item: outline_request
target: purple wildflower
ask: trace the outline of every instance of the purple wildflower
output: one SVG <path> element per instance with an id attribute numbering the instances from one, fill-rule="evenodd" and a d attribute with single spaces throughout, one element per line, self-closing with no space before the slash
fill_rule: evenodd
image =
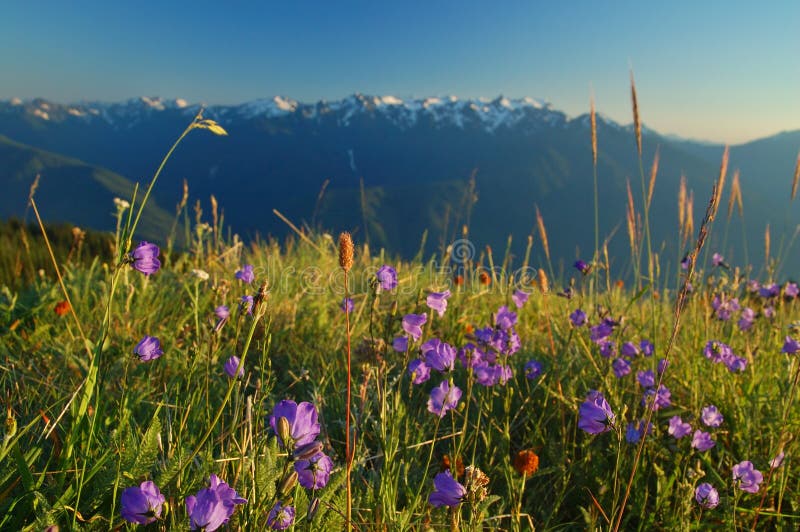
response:
<path id="1" fill-rule="evenodd" d="M 485 361 L 481 361 L 473 366 L 473 375 L 477 383 L 483 386 L 492 386 L 496 384 L 498 376 L 494 366 Z"/>
<path id="2" fill-rule="evenodd" d="M 306 445 L 314 441 L 320 432 L 320 426 L 317 411 L 314 405 L 308 402 L 302 402 L 298 404 L 290 400 L 283 400 L 276 404 L 270 417 L 269 424 L 277 436 L 279 444 L 283 448 L 288 447 L 292 449 Z M 284 442 L 278 430 L 278 420 L 282 417 L 287 419 L 290 429 L 290 442 Z"/>
<path id="3" fill-rule="evenodd" d="M 617 358 L 613 361 L 612 366 L 614 373 L 617 378 L 621 378 L 631 373 L 631 366 L 629 362 L 625 359 L 621 358 Z"/>
<path id="4" fill-rule="evenodd" d="M 530 360 L 524 365 L 525 375 L 527 379 L 533 379 L 537 378 L 541 375 L 543 367 L 541 363 L 536 360 Z"/>
<path id="5" fill-rule="evenodd" d="M 436 338 L 432 338 L 419 347 L 427 365 L 431 368 L 435 369 L 440 372 L 445 372 L 453 369 L 456 356 L 456 351 L 454 347 Z"/>
<path id="6" fill-rule="evenodd" d="M 134 349 L 134 354 L 139 357 L 140 361 L 145 362 L 157 359 L 163 355 L 163 351 L 161 348 L 159 339 L 151 336 L 145 335 Z"/>
<path id="7" fill-rule="evenodd" d="M 800 341 L 795 340 L 790 336 L 786 336 L 783 347 L 781 352 L 788 354 L 794 354 L 800 351 Z"/>
<path id="8" fill-rule="evenodd" d="M 421 326 L 425 324 L 427 320 L 427 316 L 424 314 L 406 314 L 402 320 L 402 328 L 409 336 L 415 340 L 419 340 L 422 334 Z"/>
<path id="9" fill-rule="evenodd" d="M 780 292 L 780 286 L 776 283 L 768 285 L 763 285 L 759 290 L 759 295 L 763 298 L 773 298 L 779 296 Z"/>
<path id="10" fill-rule="evenodd" d="M 506 331 L 512 327 L 517 323 L 517 314 L 509 310 L 507 306 L 504 305 L 498 309 L 497 313 L 495 317 L 495 325 L 502 330 Z"/>
<path id="11" fill-rule="evenodd" d="M 775 313 L 774 307 L 770 305 L 768 305 L 763 308 L 763 315 L 768 319 L 770 319 L 774 317 Z"/>
<path id="12" fill-rule="evenodd" d="M 279 500 L 270 511 L 267 518 L 267 525 L 273 530 L 284 530 L 290 527 L 294 522 L 296 509 L 292 506 L 284 506 Z"/>
<path id="13" fill-rule="evenodd" d="M 252 315 L 254 300 L 253 296 L 249 295 L 245 295 L 241 297 L 240 302 L 239 311 L 247 314 Z"/>
<path id="14" fill-rule="evenodd" d="M 599 344 L 604 340 L 608 338 L 613 332 L 613 328 L 614 322 L 610 320 L 606 319 L 599 324 L 595 326 L 590 328 L 590 339 L 594 342 Z"/>
<path id="15" fill-rule="evenodd" d="M 217 317 L 221 320 L 224 320 L 230 317 L 230 311 L 228 306 L 222 305 L 217 307 L 216 307 L 214 312 Z"/>
<path id="16" fill-rule="evenodd" d="M 199 529 L 210 532 L 225 524 L 229 519 L 235 510 L 235 506 L 247 503 L 246 499 L 239 497 L 236 491 L 225 482 L 220 480 L 216 475 L 212 474 L 209 480 L 209 487 L 201 489 L 196 495 L 187 497 L 185 501 L 190 520 L 190 526 L 192 530 Z"/>
<path id="17" fill-rule="evenodd" d="M 159 489 L 153 481 L 147 481 L 142 483 L 137 487 L 130 487 L 125 489 L 121 495 L 121 514 L 124 519 L 129 522 L 142 525 L 153 523 L 156 519 L 160 518 L 165 500 Z"/>
<path id="18" fill-rule="evenodd" d="M 704 356 L 713 362 L 721 362 L 726 358 L 733 356 L 733 352 L 730 346 L 715 340 L 709 340 L 704 348 L 703 353 Z"/>
<path id="19" fill-rule="evenodd" d="M 796 283 L 788 282 L 784 289 L 784 295 L 788 298 L 793 299 L 800 295 L 800 289 Z"/>
<path id="20" fill-rule="evenodd" d="M 628 443 L 638 443 L 644 435 L 644 420 L 641 420 L 637 422 L 631 422 L 627 425 L 625 438 Z M 647 432 L 649 435 L 652 431 L 652 423 L 649 423 Z"/>
<path id="21" fill-rule="evenodd" d="M 651 370 L 644 371 L 637 371 L 637 380 L 642 387 L 646 388 L 655 387 L 655 373 Z"/>
<path id="22" fill-rule="evenodd" d="M 670 363 L 664 358 L 663 358 L 659 360 L 658 367 L 657 369 L 659 374 L 663 373 L 669 365 Z"/>
<path id="23" fill-rule="evenodd" d="M 746 331 L 750 330 L 754 322 L 756 315 L 754 310 L 748 307 L 747 307 L 742 310 L 740 318 L 737 324 L 741 331 Z"/>
<path id="24" fill-rule="evenodd" d="M 642 339 L 639 346 L 643 355 L 646 357 L 649 357 L 653 355 L 655 351 L 655 347 L 653 343 L 646 339 Z"/>
<path id="25" fill-rule="evenodd" d="M 652 402 L 652 409 L 655 411 L 670 406 L 671 402 L 671 392 L 663 383 L 658 389 L 652 388 L 647 389 L 644 394 L 642 400 L 642 406 L 645 406 Z"/>
<path id="26" fill-rule="evenodd" d="M 243 367 L 239 368 L 240 361 L 239 357 L 235 356 L 231 356 L 224 365 L 224 370 L 227 375 L 231 378 L 235 378 L 237 373 L 237 369 L 239 369 L 238 374 L 240 378 L 244 376 L 245 372 Z"/>
<path id="27" fill-rule="evenodd" d="M 512 300 L 518 309 L 522 308 L 525 304 L 529 298 L 530 294 L 525 292 L 521 290 L 516 290 L 512 296 Z"/>
<path id="28" fill-rule="evenodd" d="M 701 411 L 701 419 L 704 424 L 709 427 L 718 427 L 722 424 L 724 419 L 721 413 L 716 406 L 712 405 L 704 407 Z"/>
<path id="29" fill-rule="evenodd" d="M 597 434 L 611 430 L 615 420 L 615 416 L 610 406 L 604 397 L 600 392 L 592 390 L 588 393 L 586 398 L 579 408 L 579 415 L 578 428 L 590 434 Z"/>
<path id="30" fill-rule="evenodd" d="M 753 466 L 752 462 L 748 461 L 744 461 L 732 467 L 733 479 L 741 490 L 751 493 L 757 493 L 759 490 L 759 485 L 763 480 L 763 474 Z"/>
<path id="31" fill-rule="evenodd" d="M 569 315 L 569 319 L 574 327 L 580 327 L 586 324 L 587 320 L 587 316 L 585 312 L 581 309 L 577 309 Z"/>
<path id="32" fill-rule="evenodd" d="M 703 483 L 698 485 L 695 491 L 695 500 L 700 506 L 706 509 L 714 509 L 719 503 L 719 493 L 710 483 Z"/>
<path id="33" fill-rule="evenodd" d="M 752 279 L 747 282 L 747 288 L 748 292 L 753 293 L 758 292 L 760 288 L 760 285 L 758 281 L 754 279 Z"/>
<path id="34" fill-rule="evenodd" d="M 639 355 L 639 350 L 637 346 L 632 342 L 626 342 L 622 344 L 621 350 L 621 354 L 626 357 L 630 358 L 634 358 Z"/>
<path id="35" fill-rule="evenodd" d="M 447 308 L 448 301 L 447 300 L 451 295 L 450 291 L 448 290 L 442 292 L 433 292 L 428 295 L 426 301 L 428 307 L 433 310 L 437 311 L 440 317 L 443 317 Z"/>
<path id="36" fill-rule="evenodd" d="M 462 395 L 462 391 L 456 386 L 450 386 L 447 381 L 443 381 L 439 386 L 434 388 L 431 392 L 429 400 L 427 404 L 428 411 L 442 418 L 450 410 L 455 409 Z"/>
<path id="37" fill-rule="evenodd" d="M 691 260 L 688 254 L 680 261 L 680 266 L 682 270 L 687 271 L 691 263 Z"/>
<path id="38" fill-rule="evenodd" d="M 415 359 L 410 361 L 408 367 L 408 374 L 411 376 L 413 384 L 417 385 L 427 381 L 430 377 L 430 367 L 421 359 Z"/>
<path id="39" fill-rule="evenodd" d="M 692 448 L 694 448 L 702 452 L 709 450 L 715 446 L 715 441 L 711 439 L 711 435 L 708 433 L 698 429 L 694 431 L 691 444 Z"/>
<path id="40" fill-rule="evenodd" d="M 466 488 L 453 478 L 449 470 L 438 474 L 434 477 L 434 490 L 429 497 L 429 503 L 433 506 L 438 508 L 443 506 L 454 507 L 458 506 L 467 493 Z"/>
<path id="41" fill-rule="evenodd" d="M 715 267 L 721 267 L 726 268 L 728 267 L 724 260 L 724 257 L 720 254 L 715 252 L 712 256 L 712 265 Z"/>
<path id="42" fill-rule="evenodd" d="M 143 241 L 130 253 L 131 266 L 135 269 L 148 276 L 159 270 L 161 264 L 158 258 L 160 251 L 157 245 Z"/>
<path id="43" fill-rule="evenodd" d="M 779 468 L 782 464 L 785 457 L 785 453 L 781 450 L 770 462 L 770 469 L 774 469 Z"/>
<path id="44" fill-rule="evenodd" d="M 294 466 L 295 470 L 298 474 L 298 481 L 300 485 L 307 489 L 315 490 L 323 488 L 327 485 L 334 464 L 330 457 L 321 452 L 308 459 L 298 460 L 294 462 Z"/>
<path id="45" fill-rule="evenodd" d="M 600 354 L 605 358 L 610 358 L 616 355 L 616 345 L 614 341 L 607 340 L 599 344 L 600 350 Z"/>
<path id="46" fill-rule="evenodd" d="M 399 336 L 394 339 L 392 343 L 392 348 L 396 351 L 400 353 L 405 353 L 408 349 L 408 338 L 404 336 Z"/>
<path id="47" fill-rule="evenodd" d="M 377 281 L 382 289 L 386 291 L 390 291 L 397 287 L 398 283 L 397 273 L 395 269 L 387 265 L 383 265 L 378 270 L 376 274 Z"/>
<path id="48" fill-rule="evenodd" d="M 254 266 L 250 264 L 245 264 L 242 269 L 235 272 L 235 278 L 247 284 L 251 284 L 255 279 Z"/>
<path id="49" fill-rule="evenodd" d="M 590 272 L 592 268 L 591 264 L 589 264 L 581 260 L 577 260 L 574 264 L 575 269 L 576 269 L 581 272 L 582 275 L 586 275 Z"/>
<path id="50" fill-rule="evenodd" d="M 352 313 L 355 308 L 355 304 L 353 298 L 344 298 L 341 303 L 339 307 L 342 312 L 348 313 Z"/>
<path id="51" fill-rule="evenodd" d="M 692 429 L 690 424 L 686 422 L 683 422 L 680 416 L 673 416 L 669 421 L 668 433 L 676 439 L 680 439 L 690 434 Z"/>

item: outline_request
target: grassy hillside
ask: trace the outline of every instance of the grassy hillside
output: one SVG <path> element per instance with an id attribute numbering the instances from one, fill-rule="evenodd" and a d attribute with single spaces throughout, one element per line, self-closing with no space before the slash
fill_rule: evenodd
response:
<path id="1" fill-rule="evenodd" d="M 51 222 L 67 222 L 86 228 L 109 231 L 113 231 L 116 219 L 113 198 L 131 199 L 135 184 L 118 174 L 74 159 L 19 143 L 0 135 L 0 180 L 4 185 L 4 192 L 0 198 L 0 218 L 6 219 L 13 216 L 21 218 L 29 213 L 27 202 L 31 187 L 37 175 L 41 177 L 35 196 L 44 220 Z M 143 218 L 141 230 L 144 237 L 152 239 L 162 239 L 173 222 L 173 217 L 154 203 L 150 203 Z"/>

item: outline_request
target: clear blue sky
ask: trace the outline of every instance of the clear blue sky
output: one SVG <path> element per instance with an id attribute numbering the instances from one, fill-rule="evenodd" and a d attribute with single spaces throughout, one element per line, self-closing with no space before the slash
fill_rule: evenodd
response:
<path id="1" fill-rule="evenodd" d="M 3 1 L 0 13 L 0 98 L 40 96 L 57 101 L 120 100 L 142 95 L 184 98 L 192 102 L 233 103 L 280 94 L 302 101 L 339 98 L 355 92 L 405 97 L 454 94 L 461 97 L 528 96 L 544 98 L 572 116 L 587 112 L 591 87 L 600 111 L 623 123 L 631 122 L 628 70 L 634 67 L 643 121 L 661 132 L 719 141 L 738 142 L 800 127 L 800 0 L 768 2 L 725 1 L 610 2 L 598 1 L 456 1 L 434 0 L 401 3 L 329 1 L 317 2 L 159 1 L 47 2 Z"/>

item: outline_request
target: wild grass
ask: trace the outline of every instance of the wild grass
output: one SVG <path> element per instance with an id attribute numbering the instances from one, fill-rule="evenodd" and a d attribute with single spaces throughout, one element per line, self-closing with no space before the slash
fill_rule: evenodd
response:
<path id="1" fill-rule="evenodd" d="M 798 336 L 800 306 L 794 285 L 771 275 L 751 280 L 747 265 L 702 260 L 700 255 L 721 199 L 727 165 L 724 157 L 704 221 L 694 236 L 691 195 L 681 181 L 678 240 L 690 251 L 687 270 L 661 263 L 648 242 L 647 273 L 638 269 L 658 162 L 653 163 L 648 191 L 642 174 L 643 225 L 628 187 L 631 258 L 616 271 L 598 237 L 592 262 L 562 279 L 553 277 L 544 221 L 536 209 L 539 246 L 529 236 L 525 259 L 477 251 L 466 236 L 437 257 L 409 261 L 338 243 L 331 234 L 294 229 L 298 236 L 249 244 L 224 236 L 214 200 L 208 222 L 198 205 L 191 223 L 183 201 L 176 219 L 185 219 L 186 250 L 162 249 L 160 269 L 148 277 L 130 266 L 142 201 L 120 209 L 113 254 L 82 264 L 55 255 L 63 285 L 50 273 L 30 277 L 24 287 L 3 286 L 0 292 L 0 377 L 7 420 L 0 455 L 0 530 L 132 528 L 120 514 L 123 491 L 152 479 L 166 498 L 152 529 L 186 530 L 191 522 L 184 502 L 217 475 L 248 501 L 236 507 L 227 525 L 230 529 L 267 530 L 275 503 L 295 508 L 294 530 L 487 530 L 614 530 L 796 529 L 800 523 L 800 468 L 795 437 L 800 420 L 795 399 L 800 363 L 785 338 Z M 313 491 L 298 485 L 291 454 L 278 440 L 269 420 L 277 402 L 311 402 L 319 413 L 321 447 L 335 464 L 328 484 Z M 456 360 L 453 366 L 416 385 L 408 364 L 422 356 L 419 346 L 435 337 L 452 346 L 470 363 L 481 349 L 503 373 L 487 379 L 486 367 Z M 580 429 L 582 405 L 591 390 L 602 392 L 614 415 L 596 435 Z M 435 507 L 429 503 L 435 480 L 446 469 L 464 488 L 451 506 Z M 693 449 L 691 435 L 677 440 L 667 430 L 674 415 L 712 436 L 713 449 Z M 743 491 L 731 468 L 748 459 L 764 476 L 757 493 Z M 440 416 L 430 412 L 431 391 L 445 384 L 462 392 L 452 409 Z M 159 337 L 164 355 L 143 363 L 133 352 L 144 335 Z M 703 355 L 706 346 L 726 343 L 741 360 L 730 368 Z M 698 503 L 694 490 L 707 482 L 719 492 L 719 505 L 710 509 Z M 398 287 L 382 289 L 375 273 L 385 264 L 397 270 Z M 409 314 L 425 315 L 419 340 L 403 329 L 402 319 Z M 669 402 L 654 410 L 645 389 L 669 388 Z M 725 418 L 717 428 L 704 424 L 702 410 L 714 404 Z M 435 311 L 428 295 L 451 291 L 445 312 Z M 231 379 L 222 367 L 234 355 L 245 376 Z M 198 117 L 180 138 L 197 128 L 215 131 L 216 124 Z M 603 321 L 613 330 L 605 342 L 591 338 Z M 641 155 L 641 128 L 633 83 L 637 149 Z M 252 282 L 234 276 L 245 264 L 254 265 Z M 411 336 L 408 349 L 394 349 L 396 337 Z M 500 336 L 505 343 L 488 348 L 486 334 Z M 750 328 L 741 325 L 745 308 L 754 311 Z M 622 273 L 632 266 L 638 277 L 625 284 Z M 221 304 L 231 308 L 226 320 L 214 315 Z M 339 308 L 347 296 L 354 301 L 351 312 Z M 573 317 L 579 308 L 588 316 L 584 325 Z M 653 354 L 643 354 L 644 340 L 654 344 Z M 67 293 L 73 315 L 62 313 Z M 785 457 L 779 466 L 769 465 L 780 452 Z M 251 313 L 241 298 L 253 295 Z M 644 385 L 649 370 L 655 384 Z"/>

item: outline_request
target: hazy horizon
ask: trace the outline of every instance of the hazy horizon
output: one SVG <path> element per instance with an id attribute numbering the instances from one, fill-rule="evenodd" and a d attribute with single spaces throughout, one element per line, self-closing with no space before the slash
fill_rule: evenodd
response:
<path id="1" fill-rule="evenodd" d="M 588 112 L 592 92 L 599 110 L 618 123 L 631 123 L 629 71 L 634 71 L 643 121 L 656 131 L 688 138 L 735 144 L 800 128 L 800 110 L 794 93 L 800 84 L 796 35 L 790 21 L 800 18 L 800 3 L 788 1 L 771 4 L 768 9 L 737 0 L 721 8 L 684 1 L 659 6 L 623 1 L 600 5 L 584 0 L 555 5 L 515 1 L 492 6 L 475 1 L 384 5 L 359 2 L 336 4 L 313 2 L 297 5 L 270 2 L 232 8 L 209 2 L 139 3 L 134 6 L 87 2 L 78 9 L 56 2 L 42 2 L 35 10 L 23 2 L 7 2 L 0 28 L 0 68 L 7 74 L 0 88 L 0 99 L 41 97 L 57 102 L 120 101 L 141 96 L 158 96 L 212 104 L 232 104 L 281 94 L 303 102 L 340 99 L 350 94 L 436 96 L 451 94 L 464 98 L 507 96 L 542 98 L 572 117 Z"/>

